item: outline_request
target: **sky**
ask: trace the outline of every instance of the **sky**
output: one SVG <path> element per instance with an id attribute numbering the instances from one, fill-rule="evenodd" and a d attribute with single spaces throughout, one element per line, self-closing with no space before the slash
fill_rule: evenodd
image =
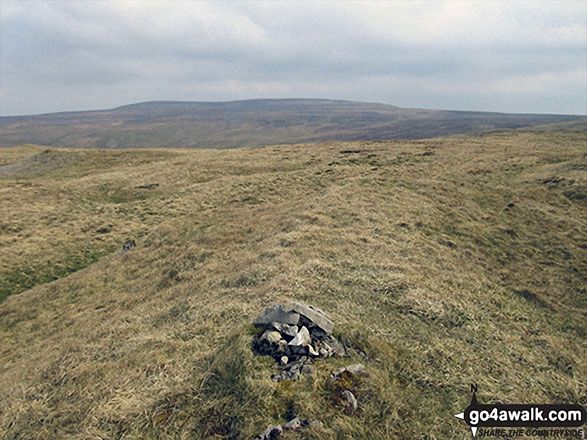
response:
<path id="1" fill-rule="evenodd" d="M 139 102 L 159 100 L 218 101 L 265 98 L 323 98 L 385 103 L 402 107 L 528 113 L 587 114 L 587 1 L 560 0 L 458 1 L 221 1 L 82 1 L 0 0 L 0 116 L 109 108 Z"/>

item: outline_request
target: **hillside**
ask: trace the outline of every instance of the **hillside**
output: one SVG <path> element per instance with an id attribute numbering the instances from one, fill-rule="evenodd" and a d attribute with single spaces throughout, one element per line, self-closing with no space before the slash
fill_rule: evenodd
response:
<path id="1" fill-rule="evenodd" d="M 478 383 L 481 402 L 528 403 L 575 403 L 585 396 L 587 228 L 586 203 L 587 133 L 554 131 L 552 126 L 539 132 L 515 132 L 413 141 L 332 142 L 226 150 L 149 149 L 120 151 L 48 148 L 31 145 L 0 149 L 0 273 L 2 301 L 0 308 L 0 430 L 6 439 L 250 439 L 271 424 L 283 423 L 295 416 L 322 421 L 323 425 L 283 435 L 280 439 L 467 439 L 472 435 L 463 422 L 452 417 L 470 403 L 469 384 Z M 265 306 L 290 300 L 315 305 L 328 313 L 338 334 L 344 335 L 369 356 L 318 360 L 315 372 L 295 382 L 271 382 L 272 360 L 251 353 L 252 320 Z M 327 384 L 333 369 L 362 361 L 370 374 L 354 387 L 360 407 L 349 413 Z M 134 238 L 137 246 L 121 255 L 123 242 Z"/>
<path id="2" fill-rule="evenodd" d="M 497 129 L 512 129 L 534 125 L 587 120 L 584 116 L 513 114 L 407 109 L 387 105 L 346 101 L 286 99 L 282 100 L 257 100 L 222 102 L 149 102 L 100 111 L 73 112 L 17 117 L 0 117 L 0 147 L 14 146 L 24 143 L 40 144 L 58 147 L 89 148 L 152 148 L 157 147 L 198 148 L 227 148 L 308 142 L 402 139 L 419 139 Z"/>

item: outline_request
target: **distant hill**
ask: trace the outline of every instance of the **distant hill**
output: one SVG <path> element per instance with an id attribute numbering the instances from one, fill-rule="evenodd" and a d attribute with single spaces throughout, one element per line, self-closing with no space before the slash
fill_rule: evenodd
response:
<path id="1" fill-rule="evenodd" d="M 127 148 L 150 147 L 211 148 L 227 148 L 308 142 L 403 139 L 418 139 L 492 130 L 517 129 L 530 126 L 586 120 L 584 116 L 558 115 L 516 114 L 409 109 L 381 104 L 331 100 L 298 99 L 254 100 L 223 102 L 151 102 L 129 105 L 108 110 L 58 113 L 28 116 L 0 117 L 0 147 L 14 146 L 24 143 L 83 148 Z"/>

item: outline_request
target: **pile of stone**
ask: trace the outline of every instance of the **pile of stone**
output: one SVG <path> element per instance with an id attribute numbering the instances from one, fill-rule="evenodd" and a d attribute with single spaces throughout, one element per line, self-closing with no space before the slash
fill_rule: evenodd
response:
<path id="1" fill-rule="evenodd" d="M 277 382 L 285 379 L 294 380 L 298 379 L 301 374 L 310 374 L 314 371 L 311 365 L 312 359 L 336 356 L 346 356 L 345 348 L 332 334 L 334 323 L 320 310 L 315 307 L 293 302 L 288 304 L 280 304 L 267 307 L 253 322 L 254 326 L 261 327 L 264 331 L 253 340 L 253 349 L 256 354 L 272 356 L 279 365 L 280 373 L 272 376 L 273 380 Z"/>

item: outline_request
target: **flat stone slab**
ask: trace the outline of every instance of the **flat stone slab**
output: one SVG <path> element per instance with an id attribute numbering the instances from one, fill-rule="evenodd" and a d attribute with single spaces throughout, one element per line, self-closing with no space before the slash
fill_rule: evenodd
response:
<path id="1" fill-rule="evenodd" d="M 290 325 L 297 325 L 300 317 L 299 313 L 290 310 L 286 310 L 286 306 L 280 304 L 266 307 L 261 314 L 254 319 L 253 325 L 259 327 L 270 326 L 272 322 Z"/>
<path id="2" fill-rule="evenodd" d="M 312 306 L 308 306 L 300 303 L 293 302 L 286 305 L 284 311 L 287 312 L 293 312 L 302 315 L 312 322 L 316 326 L 323 330 L 328 334 L 331 334 L 334 328 L 334 323 L 330 320 L 328 318 L 324 312 Z"/>

